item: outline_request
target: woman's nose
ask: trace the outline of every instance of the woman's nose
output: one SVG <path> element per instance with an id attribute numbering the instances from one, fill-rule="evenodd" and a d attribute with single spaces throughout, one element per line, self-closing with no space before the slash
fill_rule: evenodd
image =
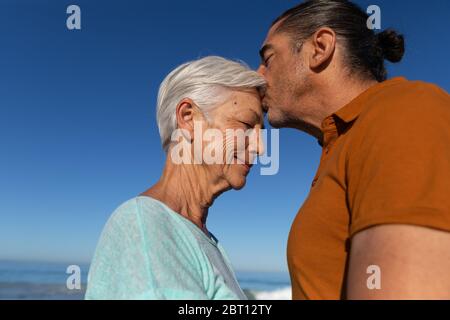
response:
<path id="1" fill-rule="evenodd" d="M 265 153 L 264 139 L 263 141 L 262 131 L 263 129 L 258 128 L 253 130 L 253 136 L 250 140 L 250 142 L 249 149 L 250 153 L 256 154 L 260 156 Z"/>
<path id="2" fill-rule="evenodd" d="M 265 150 L 264 142 L 262 132 L 263 134 L 263 129 L 259 129 L 258 131 L 257 138 L 257 152 L 258 156 L 262 156 L 260 155 L 264 154 Z"/>

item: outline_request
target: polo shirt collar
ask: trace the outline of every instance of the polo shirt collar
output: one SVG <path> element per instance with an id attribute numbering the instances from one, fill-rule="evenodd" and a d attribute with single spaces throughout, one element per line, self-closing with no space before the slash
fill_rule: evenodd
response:
<path id="1" fill-rule="evenodd" d="M 397 77 L 378 83 L 372 86 L 366 90 L 342 108 L 333 114 L 346 123 L 350 123 L 357 119 L 361 112 L 364 106 L 364 101 L 368 97 L 377 92 L 385 88 L 385 87 L 399 82 L 406 81 L 405 77 Z"/>
<path id="2" fill-rule="evenodd" d="M 323 140 L 318 142 L 322 146 L 327 147 L 331 141 L 335 140 L 350 124 L 358 118 L 365 104 L 365 100 L 370 96 L 388 86 L 400 82 L 407 80 L 403 77 L 396 77 L 389 80 L 373 85 L 336 112 L 324 119 L 322 123 Z"/>

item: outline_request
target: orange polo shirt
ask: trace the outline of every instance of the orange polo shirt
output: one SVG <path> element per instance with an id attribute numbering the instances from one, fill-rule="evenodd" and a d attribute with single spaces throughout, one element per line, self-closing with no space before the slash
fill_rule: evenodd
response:
<path id="1" fill-rule="evenodd" d="M 294 220 L 289 236 L 287 254 L 294 299 L 338 299 L 345 298 L 346 277 L 351 239 L 357 232 L 377 225 L 388 224 L 407 224 L 433 228 L 450 232 L 450 96 L 445 91 L 434 85 L 402 78 L 394 78 L 371 87 L 333 115 L 325 119 L 322 125 L 324 135 L 321 161 L 309 194 Z"/>

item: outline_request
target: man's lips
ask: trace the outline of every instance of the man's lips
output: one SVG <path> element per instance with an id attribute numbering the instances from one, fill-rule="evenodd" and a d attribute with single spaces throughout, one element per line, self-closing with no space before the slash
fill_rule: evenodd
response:
<path id="1" fill-rule="evenodd" d="M 263 98 L 262 102 L 261 106 L 262 104 L 262 108 L 265 113 L 269 112 L 268 111 L 268 106 L 266 102 L 266 100 L 267 99 Z"/>

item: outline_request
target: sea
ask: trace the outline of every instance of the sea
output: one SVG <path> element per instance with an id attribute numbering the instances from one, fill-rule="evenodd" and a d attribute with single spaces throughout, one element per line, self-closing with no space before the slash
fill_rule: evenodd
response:
<path id="1" fill-rule="evenodd" d="M 73 264 L 50 262 L 42 262 L 16 261 L 0 260 L 0 300 L 80 300 L 84 299 L 89 264 Z M 286 272 L 267 272 L 237 271 L 236 275 L 241 287 L 244 291 L 249 299 L 254 300 L 291 300 L 291 290 L 289 276 Z M 81 279 L 79 287 L 73 281 L 74 270 L 79 270 L 80 279 Z M 77 266 L 74 267 L 67 269 L 71 265 Z"/>

